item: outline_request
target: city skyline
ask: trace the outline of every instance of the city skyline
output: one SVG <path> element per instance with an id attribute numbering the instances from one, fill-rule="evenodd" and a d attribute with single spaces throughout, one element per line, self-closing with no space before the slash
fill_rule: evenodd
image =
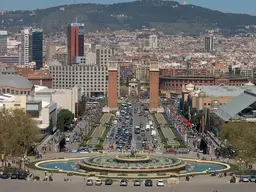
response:
<path id="1" fill-rule="evenodd" d="M 21 0 L 17 2 L 18 1 L 12 0 L 6 1 L 0 0 L 1 4 L 2 10 L 29 10 L 45 8 L 62 5 L 68 4 L 79 3 L 96 3 L 107 4 L 116 3 L 127 2 L 131 2 L 131 0 L 38 0 L 37 2 L 30 0 Z M 256 15 L 256 12 L 254 8 L 256 5 L 256 1 L 252 0 L 247 0 L 246 4 L 241 0 L 224 0 L 226 1 L 220 0 L 211 1 L 199 0 L 188 0 L 187 3 L 196 5 L 211 9 L 220 11 L 224 12 L 239 13 L 244 13 L 254 15 Z M 180 3 L 184 2 L 184 0 L 176 0 Z"/>

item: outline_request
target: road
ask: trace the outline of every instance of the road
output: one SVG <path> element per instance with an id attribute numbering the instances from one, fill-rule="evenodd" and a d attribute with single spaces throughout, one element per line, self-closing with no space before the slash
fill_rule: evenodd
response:
<path id="1" fill-rule="evenodd" d="M 147 123 L 148 125 L 148 118 L 143 115 L 141 116 L 139 116 L 139 112 L 135 113 L 134 114 L 134 109 L 137 108 L 141 108 L 141 105 L 139 104 L 133 104 L 133 132 L 132 130 L 133 136 L 133 144 L 135 147 L 135 148 L 139 150 L 143 148 L 142 143 L 144 137 L 142 137 L 141 135 L 142 133 L 139 135 L 134 133 L 135 126 L 140 126 L 140 123 L 143 123 L 143 127 L 144 131 Z M 145 135 L 146 140 L 147 138 L 146 145 L 151 147 L 149 148 L 152 148 L 152 140 L 151 131 L 145 131 L 144 133 Z M 141 136 L 141 139 L 142 140 L 137 140 L 138 136 Z"/>

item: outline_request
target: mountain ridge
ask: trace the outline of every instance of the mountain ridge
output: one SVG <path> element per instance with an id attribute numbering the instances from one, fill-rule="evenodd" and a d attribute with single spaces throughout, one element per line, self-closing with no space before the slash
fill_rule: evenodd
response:
<path id="1" fill-rule="evenodd" d="M 65 5 L 30 11 L 9 11 L 1 15 L 0 16 L 0 29 L 17 30 L 27 26 L 42 27 L 46 33 L 65 32 L 68 24 L 77 20 L 86 25 L 86 31 L 106 30 L 107 29 L 114 30 L 127 29 L 129 30 L 140 29 L 144 27 L 151 28 L 155 28 L 169 34 L 177 34 L 181 33 L 190 34 L 198 34 L 203 32 L 208 29 L 219 28 L 223 30 L 233 31 L 237 29 L 242 28 L 247 25 L 256 25 L 256 16 L 245 14 L 224 13 L 206 8 L 189 4 L 183 5 L 174 1 L 148 0 L 140 0 L 131 2 L 108 4 L 92 4 L 94 3 Z"/>

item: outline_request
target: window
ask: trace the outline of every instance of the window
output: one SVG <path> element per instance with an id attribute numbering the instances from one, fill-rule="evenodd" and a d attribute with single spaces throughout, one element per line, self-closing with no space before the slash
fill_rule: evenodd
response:
<path id="1" fill-rule="evenodd" d="M 39 111 L 35 111 L 31 112 L 26 112 L 33 118 L 38 118 L 39 116 Z"/>
<path id="2" fill-rule="evenodd" d="M 10 93 L 10 89 L 7 89 L 7 93 Z"/>

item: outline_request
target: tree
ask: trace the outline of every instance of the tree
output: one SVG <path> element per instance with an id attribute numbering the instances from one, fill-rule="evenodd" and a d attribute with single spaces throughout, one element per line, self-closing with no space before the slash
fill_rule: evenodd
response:
<path id="1" fill-rule="evenodd" d="M 74 114 L 72 112 L 67 109 L 63 109 L 58 113 L 57 118 L 57 127 L 61 132 L 65 132 L 68 128 L 69 130 L 70 125 L 72 122 L 74 118 Z"/>
<path id="2" fill-rule="evenodd" d="M 21 109 L 9 109 L 7 110 L 1 110 L 0 113 L 0 153 L 6 155 L 17 156 L 26 155 L 27 153 L 28 148 L 32 146 L 35 142 L 39 140 L 40 136 L 38 127 L 36 125 L 31 118 L 26 112 L 25 110 Z"/>
<path id="3" fill-rule="evenodd" d="M 48 129 L 49 134 L 53 134 L 53 127 L 54 127 L 53 123 L 53 119 L 51 117 L 50 119 Z"/>
<path id="4" fill-rule="evenodd" d="M 255 123 L 250 123 L 245 121 L 242 121 L 238 122 L 230 122 L 222 126 L 221 129 L 220 135 L 223 140 L 225 140 L 228 145 L 230 145 L 235 148 L 236 153 L 235 154 L 236 158 L 241 159 L 239 158 L 243 159 L 246 163 L 255 163 L 256 161 L 256 150 L 255 146 L 256 140 L 256 131 L 255 127 L 256 127 Z"/>

